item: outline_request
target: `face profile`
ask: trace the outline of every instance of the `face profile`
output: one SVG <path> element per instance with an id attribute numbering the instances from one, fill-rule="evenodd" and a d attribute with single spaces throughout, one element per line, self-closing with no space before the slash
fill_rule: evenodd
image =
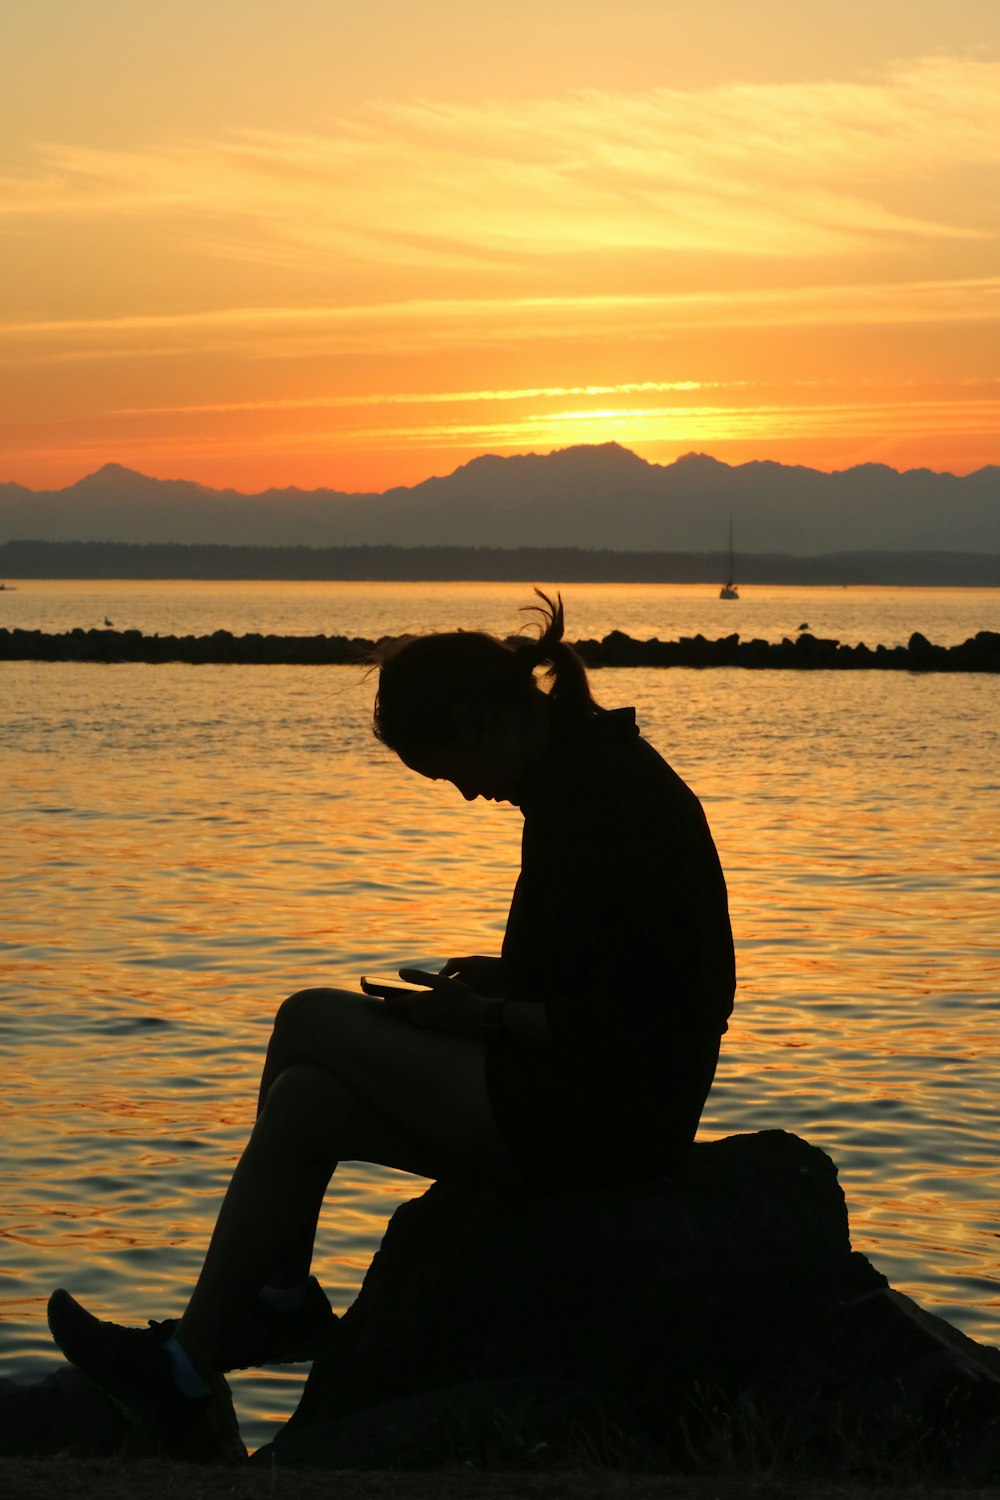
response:
<path id="1" fill-rule="evenodd" d="M 518 805 L 523 780 L 532 763 L 541 755 L 551 739 L 550 706 L 545 695 L 535 688 L 523 700 L 492 707 L 457 705 L 450 715 L 454 733 L 437 745 L 399 755 L 404 764 L 428 780 L 450 782 L 467 801 L 483 800 Z"/>

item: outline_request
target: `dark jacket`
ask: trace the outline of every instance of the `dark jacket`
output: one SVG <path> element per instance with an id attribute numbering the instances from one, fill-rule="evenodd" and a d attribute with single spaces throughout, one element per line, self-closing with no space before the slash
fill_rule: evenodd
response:
<path id="1" fill-rule="evenodd" d="M 505 992 L 511 997 L 542 1001 L 560 1049 L 583 1056 L 642 1046 L 691 1025 L 720 1035 L 733 1008 L 735 965 L 725 881 L 701 803 L 661 756 L 640 737 L 633 709 L 624 708 L 598 715 L 573 737 L 560 741 L 533 773 L 521 799 L 524 818 L 521 871 L 513 897 L 503 947 Z"/>
<path id="2" fill-rule="evenodd" d="M 501 993 L 545 1005 L 555 1043 L 536 1053 L 501 1035 L 487 1049 L 486 1072 L 495 1118 L 528 1183 L 542 1188 L 645 1179 L 661 1171 L 690 1147 L 712 1079 L 735 991 L 735 964 L 724 877 L 700 802 L 671 768 L 639 735 L 632 708 L 595 715 L 580 731 L 557 742 L 521 791 L 524 820 L 522 862 L 503 943 Z"/>

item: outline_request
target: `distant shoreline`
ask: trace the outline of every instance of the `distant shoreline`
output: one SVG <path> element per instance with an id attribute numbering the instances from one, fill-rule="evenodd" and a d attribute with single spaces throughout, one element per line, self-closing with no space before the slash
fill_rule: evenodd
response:
<path id="1" fill-rule="evenodd" d="M 0 580 L 55 579 L 213 581 L 502 582 L 694 584 L 717 587 L 728 574 L 729 556 L 721 552 L 618 551 L 583 548 L 361 545 L 324 547 L 269 547 L 209 544 L 8 541 L 0 544 Z M 740 585 L 936 587 L 1000 587 L 1000 555 L 962 552 L 843 552 L 816 555 L 740 554 L 736 562 Z"/>
<path id="2" fill-rule="evenodd" d="M 934 644 L 915 631 L 906 646 L 849 645 L 803 632 L 777 643 L 741 639 L 737 632 L 712 641 L 700 634 L 675 641 L 638 640 L 614 630 L 600 641 L 583 640 L 573 643 L 588 667 L 719 668 L 806 670 L 899 670 L 913 672 L 1000 672 L 1000 633 L 984 631 L 951 648 Z M 374 660 L 379 649 L 397 638 L 387 636 L 377 642 L 363 637 L 325 636 L 234 635 L 224 628 L 203 636 L 145 635 L 138 630 L 76 629 L 62 633 L 0 628 L 0 660 L 62 661 L 80 663 L 169 663 L 244 665 L 362 665 Z"/>

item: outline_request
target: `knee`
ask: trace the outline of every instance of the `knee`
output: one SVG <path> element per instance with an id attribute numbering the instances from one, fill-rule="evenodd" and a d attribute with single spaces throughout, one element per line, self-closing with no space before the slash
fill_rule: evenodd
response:
<path id="1" fill-rule="evenodd" d="M 316 1158 L 324 1158 L 336 1151 L 336 1140 L 351 1117 L 354 1102 L 337 1079 L 309 1062 L 298 1062 L 279 1072 L 268 1090 L 253 1131 L 256 1140 L 269 1149 L 290 1150 Z"/>
<path id="2" fill-rule="evenodd" d="M 268 1090 L 265 1103 L 266 1110 L 272 1116 L 279 1114 L 287 1116 L 296 1112 L 300 1104 L 312 1088 L 314 1067 L 306 1063 L 295 1063 L 286 1067 L 275 1077 Z"/>
<path id="3" fill-rule="evenodd" d="M 323 1090 L 330 1079 L 318 1066 L 305 1062 L 289 1064 L 276 1077 L 268 1090 L 266 1106 L 270 1112 L 290 1116 L 300 1113 L 308 1113 L 311 1100 L 318 1090 Z"/>
<path id="4" fill-rule="evenodd" d="M 319 992 L 307 989 L 291 994 L 280 1004 L 276 1013 L 273 1028 L 275 1032 L 287 1032 L 299 1030 L 314 1005 L 313 997 Z"/>
<path id="5" fill-rule="evenodd" d="M 296 992 L 284 1000 L 279 1007 L 274 1020 L 273 1036 L 285 1044 L 307 1042 L 310 1036 L 315 1033 L 318 1018 L 321 1014 L 327 1023 L 334 1008 L 332 1002 L 335 992 L 318 987 Z"/>

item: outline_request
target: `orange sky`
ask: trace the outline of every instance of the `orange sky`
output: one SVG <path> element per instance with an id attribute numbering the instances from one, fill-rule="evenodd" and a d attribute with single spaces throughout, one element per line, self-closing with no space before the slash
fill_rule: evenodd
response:
<path id="1" fill-rule="evenodd" d="M 42 0 L 4 9 L 0 46 L 9 68 L 0 109 L 0 477 L 40 488 L 68 483 L 110 459 L 151 473 L 249 489 L 288 484 L 379 489 L 449 471 L 481 451 L 512 453 L 614 439 L 659 462 L 697 447 L 732 462 L 764 456 L 829 469 L 871 459 L 964 472 L 1000 458 L 1000 10 L 994 0 L 845 0 L 827 17 L 795 0 L 702 0 L 695 15 L 668 0 L 513 0 L 473 7 L 460 0 L 283 0 L 178 0 L 169 7 Z"/>

